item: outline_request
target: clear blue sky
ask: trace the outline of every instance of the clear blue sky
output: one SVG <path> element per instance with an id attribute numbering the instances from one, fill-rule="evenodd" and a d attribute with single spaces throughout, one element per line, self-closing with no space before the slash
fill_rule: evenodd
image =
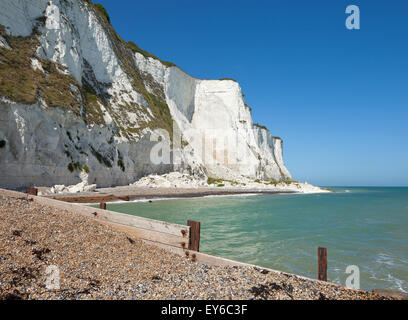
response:
<path id="1" fill-rule="evenodd" d="M 167 61 L 172 61 L 192 76 L 200 78 L 234 78 L 241 84 L 247 103 L 252 107 L 254 121 L 267 126 L 273 134 L 284 138 L 284 158 L 288 168 L 296 179 L 319 185 L 404 185 L 408 184 L 408 0 L 367 0 L 363 1 L 347 0 L 271 0 L 267 1 L 217 0 L 196 1 L 188 0 L 94 0 L 105 6 L 118 33 L 127 41 L 132 40 L 144 49 Z M 361 29 L 352 31 L 345 28 L 345 9 L 349 4 L 359 5 L 361 12 Z"/>

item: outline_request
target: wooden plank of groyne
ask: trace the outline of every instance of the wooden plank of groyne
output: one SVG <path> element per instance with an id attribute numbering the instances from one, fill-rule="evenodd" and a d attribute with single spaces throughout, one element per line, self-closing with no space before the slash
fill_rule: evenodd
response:
<path id="1" fill-rule="evenodd" d="M 45 195 L 44 197 L 71 203 L 89 203 L 112 202 L 121 200 L 128 201 L 135 199 L 153 199 L 158 198 L 159 193 L 161 198 L 176 198 L 181 197 L 185 198 L 198 197 L 210 195 L 223 195 L 246 194 L 250 193 L 263 194 L 290 193 L 296 193 L 293 191 L 286 191 L 278 190 L 274 191 L 268 190 L 250 190 L 246 189 L 238 190 L 221 190 L 217 189 L 207 190 L 201 190 L 192 191 L 188 189 L 169 190 L 168 188 L 158 188 L 153 191 L 139 190 L 136 188 L 133 190 L 128 190 L 124 192 L 116 192 L 108 188 L 110 191 L 105 193 L 101 192 L 85 194 L 80 194 L 50 195 Z"/>
<path id="2" fill-rule="evenodd" d="M 105 222 L 105 223 L 114 227 L 114 228 L 126 233 L 132 238 L 147 241 L 156 245 L 160 244 L 178 248 L 182 249 L 187 248 L 188 244 L 188 240 L 182 236 L 176 236 L 160 232 L 152 231 L 141 229 L 136 228 L 109 222 Z"/>
<path id="3" fill-rule="evenodd" d="M 195 262 L 202 264 L 212 265 L 225 266 L 240 266 L 247 267 L 251 265 L 219 257 L 203 253 L 172 246 L 143 239 L 143 241 L 149 244 L 157 246 L 168 251 L 187 258 Z"/>
<path id="4" fill-rule="evenodd" d="M 29 187 L 28 190 L 28 194 L 36 196 L 38 195 L 38 189 L 34 187 Z"/>
<path id="5" fill-rule="evenodd" d="M 190 227 L 156 220 L 134 216 L 102 209 L 89 207 L 72 203 L 69 203 L 42 197 L 37 196 L 33 196 L 18 192 L 2 189 L 0 189 L 0 194 L 4 194 L 4 195 L 18 198 L 27 197 L 32 199 L 38 203 L 69 211 L 73 211 L 79 214 L 97 219 L 103 221 L 107 221 L 140 229 L 144 229 L 152 231 L 160 232 L 177 236 L 181 236 L 187 240 L 189 239 Z"/>
<path id="6" fill-rule="evenodd" d="M 199 251 L 200 239 L 200 222 L 192 221 L 193 220 L 188 220 L 187 223 L 188 226 L 190 226 L 190 231 L 189 244 L 188 249 L 193 250 L 198 252 Z"/>
<path id="7" fill-rule="evenodd" d="M 327 281 L 327 249 L 322 247 L 319 247 L 318 250 L 318 279 L 322 281 Z"/>
<path id="8" fill-rule="evenodd" d="M 165 233 L 177 236 L 181 236 L 185 237 L 187 242 L 190 231 L 189 227 L 156 220 L 138 217 L 126 214 L 119 213 L 106 210 L 97 209 L 86 207 L 87 211 L 97 212 L 97 218 L 124 225 L 137 228 L 142 229 Z"/>
<path id="9" fill-rule="evenodd" d="M 236 261 L 212 255 L 179 248 L 149 241 L 143 240 L 145 242 L 163 249 L 167 251 L 189 259 L 197 263 L 209 265 L 221 266 L 240 267 L 254 268 L 260 271 L 267 272 L 283 275 L 287 275 L 289 277 L 296 277 L 300 279 L 316 283 L 322 284 L 326 284 L 328 283 L 319 280 L 306 277 L 272 269 Z M 330 285 L 340 288 L 346 288 L 339 284 L 334 283 L 330 283 Z M 356 292 L 363 292 L 363 290 L 359 290 L 355 289 Z"/>
<path id="10" fill-rule="evenodd" d="M 47 198 L 66 202 L 71 203 L 95 203 L 95 204 L 103 202 L 112 202 L 122 200 L 121 198 L 112 194 L 97 194 L 93 195 L 46 195 L 42 197 Z"/>

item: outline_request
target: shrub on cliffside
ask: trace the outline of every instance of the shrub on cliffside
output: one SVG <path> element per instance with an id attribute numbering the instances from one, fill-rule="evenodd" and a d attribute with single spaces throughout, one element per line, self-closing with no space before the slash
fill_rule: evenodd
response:
<path id="1" fill-rule="evenodd" d="M 108 23 L 111 23 L 110 17 L 107 11 L 103 5 L 99 4 L 94 4 L 94 7 L 99 14 L 104 18 L 106 19 Z"/>

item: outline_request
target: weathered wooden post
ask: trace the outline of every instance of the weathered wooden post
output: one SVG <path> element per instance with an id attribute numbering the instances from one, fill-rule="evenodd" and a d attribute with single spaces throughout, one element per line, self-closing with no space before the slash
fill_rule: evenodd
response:
<path id="1" fill-rule="evenodd" d="M 322 281 L 327 281 L 327 249 L 322 247 L 318 247 L 318 279 Z"/>
<path id="2" fill-rule="evenodd" d="M 38 194 L 38 189 L 34 187 L 29 187 L 28 192 L 29 195 L 32 195 L 37 196 Z"/>
<path id="3" fill-rule="evenodd" d="M 189 250 L 197 251 L 198 252 L 199 251 L 200 239 L 200 222 L 192 221 L 193 220 L 188 220 L 187 223 L 188 226 L 190 226 L 190 231 L 189 246 Z"/>
<path id="4" fill-rule="evenodd" d="M 100 205 L 100 209 L 106 210 L 106 203 L 105 202 L 101 202 Z"/>

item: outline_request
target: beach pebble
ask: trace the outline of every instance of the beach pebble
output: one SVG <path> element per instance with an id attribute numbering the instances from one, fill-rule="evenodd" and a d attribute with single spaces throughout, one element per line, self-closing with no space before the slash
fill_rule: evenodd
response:
<path id="1" fill-rule="evenodd" d="M 349 290 L 339 286 L 311 281 L 281 273 L 275 273 L 251 267 L 233 267 L 211 266 L 194 263 L 184 258 L 138 240 L 128 241 L 128 235 L 92 219 L 25 200 L 1 196 L 0 204 L 0 299 L 173 299 L 385 299 L 379 295 L 364 291 Z M 50 269 L 58 270 L 59 288 L 49 289 Z"/>

